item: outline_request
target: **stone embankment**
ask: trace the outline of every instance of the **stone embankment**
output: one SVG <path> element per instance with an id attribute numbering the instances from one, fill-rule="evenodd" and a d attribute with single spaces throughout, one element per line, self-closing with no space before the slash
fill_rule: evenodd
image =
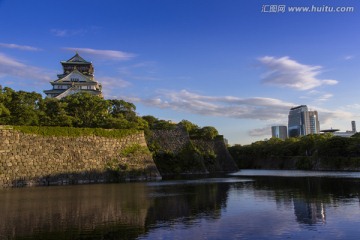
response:
<path id="1" fill-rule="evenodd" d="M 0 187 L 32 185 L 71 184 L 97 182 L 107 182 L 131 179 L 143 179 L 160 177 L 158 170 L 147 147 L 143 132 L 123 137 L 122 139 L 94 136 L 65 137 L 59 136 L 43 136 L 23 133 L 17 130 L 2 128 L 0 131 Z"/>
<path id="2" fill-rule="evenodd" d="M 195 147 L 200 150 L 203 156 L 205 165 L 207 169 L 210 173 L 223 172 L 234 172 L 239 170 L 235 162 L 229 152 L 225 144 L 223 137 L 219 136 L 213 140 L 209 140 L 195 139 L 191 140 Z"/>
<path id="3" fill-rule="evenodd" d="M 184 127 L 178 124 L 174 129 L 162 130 L 154 130 L 147 137 L 147 142 L 154 154 L 154 160 L 159 170 L 162 175 L 185 174 L 202 174 L 226 172 L 233 172 L 238 171 L 237 165 L 228 151 L 222 136 L 219 136 L 213 140 L 199 139 L 191 139 L 188 133 Z"/>
<path id="4" fill-rule="evenodd" d="M 112 137 L 103 137 L 92 135 L 71 137 L 67 136 L 46 136 L 26 133 L 10 128 L 0 128 L 0 187 L 22 186 L 29 185 L 50 185 L 104 182 L 114 182 L 126 180 L 152 179 L 167 175 L 180 174 L 202 174 L 237 171 L 238 169 L 232 157 L 229 153 L 221 136 L 212 140 L 198 139 L 191 139 L 185 128 L 180 125 L 173 129 L 167 130 L 153 130 L 146 140 L 143 132 L 134 133 L 120 138 Z"/>

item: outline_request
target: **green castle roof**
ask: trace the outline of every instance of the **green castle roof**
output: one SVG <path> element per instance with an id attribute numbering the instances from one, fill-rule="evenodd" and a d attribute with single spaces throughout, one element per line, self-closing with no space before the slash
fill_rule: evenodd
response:
<path id="1" fill-rule="evenodd" d="M 76 53 L 73 57 L 66 61 L 61 61 L 61 63 L 74 64 L 90 64 L 92 63 L 85 60 L 76 52 Z"/>

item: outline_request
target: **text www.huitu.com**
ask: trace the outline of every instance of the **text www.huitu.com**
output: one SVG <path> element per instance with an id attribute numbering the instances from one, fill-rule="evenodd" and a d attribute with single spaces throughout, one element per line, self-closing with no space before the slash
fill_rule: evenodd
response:
<path id="1" fill-rule="evenodd" d="M 262 5 L 261 10 L 262 13 L 283 13 L 287 12 L 292 13 L 351 13 L 355 11 L 355 8 L 352 6 L 334 6 L 322 5 L 318 6 L 314 5 L 310 6 L 297 6 L 277 5 Z"/>

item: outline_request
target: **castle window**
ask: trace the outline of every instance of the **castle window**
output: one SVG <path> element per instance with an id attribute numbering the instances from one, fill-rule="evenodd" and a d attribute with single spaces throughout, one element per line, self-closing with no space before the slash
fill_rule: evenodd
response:
<path id="1" fill-rule="evenodd" d="M 80 80 L 77 78 L 71 78 L 71 82 L 78 82 Z"/>

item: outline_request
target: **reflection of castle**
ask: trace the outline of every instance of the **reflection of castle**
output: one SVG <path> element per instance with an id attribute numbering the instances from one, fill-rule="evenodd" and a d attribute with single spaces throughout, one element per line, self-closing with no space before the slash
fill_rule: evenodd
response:
<path id="1" fill-rule="evenodd" d="M 293 201 L 295 214 L 298 222 L 302 224 L 312 225 L 318 223 L 325 223 L 326 221 L 325 209 L 322 202 L 309 202 L 303 199 L 294 199 Z"/>

